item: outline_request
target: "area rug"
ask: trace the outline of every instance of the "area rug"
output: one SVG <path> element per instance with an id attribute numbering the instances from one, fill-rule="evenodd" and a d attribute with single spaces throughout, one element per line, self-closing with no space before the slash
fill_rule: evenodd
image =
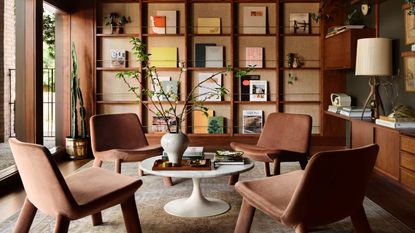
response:
<path id="1" fill-rule="evenodd" d="M 175 185 L 171 187 L 164 187 L 161 177 L 146 175 L 142 177 L 144 184 L 136 193 L 136 200 L 143 233 L 233 233 L 241 203 L 241 197 L 232 186 L 227 185 L 227 177 L 221 177 L 202 180 L 202 189 L 206 196 L 225 200 L 231 204 L 231 209 L 226 213 L 218 216 L 201 218 L 182 218 L 169 215 L 163 210 L 163 206 L 169 201 L 190 195 L 192 188 L 192 181 L 188 179 L 174 179 Z M 120 205 L 103 211 L 104 224 L 96 227 L 92 226 L 90 217 L 70 222 L 69 233 L 82 233 L 86 232 L 97 233 L 116 233 L 125 232 L 125 229 Z M 372 201 L 366 198 L 364 202 L 364 206 L 373 232 L 380 233 L 406 233 L 415 232 Z M 283 233 L 294 232 L 293 230 L 285 227 L 267 216 L 260 211 L 256 211 L 251 230 L 252 233 Z M 329 233 L 343 233 L 354 232 L 350 219 L 349 218 L 333 224 L 312 229 L 312 232 Z M 54 219 L 38 212 L 34 221 L 30 232 L 41 233 L 53 232 L 54 224 Z M 255 168 L 248 172 L 241 174 L 240 180 L 253 179 L 263 177 L 263 164 L 256 164 Z M 11 232 L 17 219 L 19 213 L 17 213 L 0 224 L 0 232 Z M 137 167 L 136 163 L 123 164 L 122 173 L 128 175 L 136 176 Z M 282 163 L 282 173 L 300 169 L 298 163 Z M 104 167 L 113 170 L 113 164 L 104 163 Z M 83 167 L 91 167 L 90 162 Z"/>

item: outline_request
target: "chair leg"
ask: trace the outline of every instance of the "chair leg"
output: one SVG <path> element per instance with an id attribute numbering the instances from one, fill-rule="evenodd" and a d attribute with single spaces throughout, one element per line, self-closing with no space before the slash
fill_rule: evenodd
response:
<path id="1" fill-rule="evenodd" d="M 273 173 L 274 177 L 276 175 L 280 175 L 280 161 L 278 159 L 274 159 L 273 164 Z"/>
<path id="2" fill-rule="evenodd" d="M 102 225 L 103 223 L 102 216 L 101 212 L 97 212 L 99 213 L 96 213 L 91 216 L 92 218 L 92 222 L 93 226 L 95 226 Z"/>
<path id="3" fill-rule="evenodd" d="M 95 158 L 93 163 L 93 167 L 101 167 L 103 162 L 100 160 L 96 158 Z"/>
<path id="4" fill-rule="evenodd" d="M 237 221 L 235 228 L 234 233 L 249 233 L 255 212 L 255 208 L 248 203 L 245 198 L 242 200 L 242 204 L 241 207 Z"/>
<path id="5" fill-rule="evenodd" d="M 26 197 L 23 207 L 21 211 L 17 222 L 15 228 L 13 232 L 16 233 L 28 233 L 30 229 L 32 223 L 37 211 L 37 209 Z"/>
<path id="6" fill-rule="evenodd" d="M 121 205 L 122 210 L 126 229 L 128 233 L 141 233 L 141 227 L 138 214 L 135 200 L 134 195 L 129 198 L 123 203 Z"/>
<path id="7" fill-rule="evenodd" d="M 115 172 L 121 174 L 121 160 L 115 160 Z"/>
<path id="8" fill-rule="evenodd" d="M 265 166 L 264 164 L 265 168 L 264 166 L 265 170 L 265 174 L 267 178 L 268 176 L 269 178 L 270 174 L 269 162 L 265 162 Z"/>
<path id="9" fill-rule="evenodd" d="M 305 157 L 299 161 L 300 165 L 303 171 L 305 169 L 308 163 L 307 158 Z"/>
<path id="10" fill-rule="evenodd" d="M 301 224 L 297 225 L 295 229 L 295 233 L 307 233 L 307 229 L 305 225 L 306 224 Z"/>
<path id="11" fill-rule="evenodd" d="M 56 219 L 56 223 L 54 231 L 54 233 L 67 233 L 68 231 L 70 220 L 61 215 L 58 215 Z"/>
<path id="12" fill-rule="evenodd" d="M 370 233 L 372 232 L 365 213 L 363 206 L 361 206 L 355 213 L 351 215 L 351 217 L 352 223 L 357 233 Z"/>
<path id="13" fill-rule="evenodd" d="M 173 182 L 171 177 L 163 177 L 163 182 L 166 187 L 168 187 L 173 186 Z"/>
<path id="14" fill-rule="evenodd" d="M 229 177 L 228 181 L 228 185 L 235 185 L 236 183 L 237 181 L 238 183 L 239 177 L 239 173 L 235 174 L 234 174 Z"/>

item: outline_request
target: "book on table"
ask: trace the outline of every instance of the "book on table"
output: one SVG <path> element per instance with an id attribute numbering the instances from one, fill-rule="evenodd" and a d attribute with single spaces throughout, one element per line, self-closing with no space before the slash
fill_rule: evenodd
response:
<path id="1" fill-rule="evenodd" d="M 183 159 L 186 160 L 199 160 L 204 159 L 204 147 L 187 147 L 187 148 L 183 154 Z M 163 150 L 162 160 L 168 160 L 168 157 L 166 152 L 164 151 Z"/>
<path id="2" fill-rule="evenodd" d="M 388 121 L 389 120 L 376 119 L 375 122 L 378 126 L 379 125 L 391 128 L 400 129 L 411 129 L 415 128 L 415 121 L 398 122 Z"/>
<path id="3" fill-rule="evenodd" d="M 241 165 L 245 164 L 245 161 L 243 157 L 243 152 L 237 151 L 227 151 L 217 150 L 214 156 L 214 164 L 217 165 Z"/>

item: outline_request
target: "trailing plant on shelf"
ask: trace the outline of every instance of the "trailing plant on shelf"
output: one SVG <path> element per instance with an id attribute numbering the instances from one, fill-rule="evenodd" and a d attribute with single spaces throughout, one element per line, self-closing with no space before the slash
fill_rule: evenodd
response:
<path id="1" fill-rule="evenodd" d="M 71 125 L 70 136 L 66 138 L 66 150 L 70 157 L 75 159 L 84 158 L 88 156 L 87 152 L 88 148 L 88 140 L 86 132 L 86 111 L 83 102 L 83 97 L 82 92 L 80 86 L 80 79 L 78 76 L 78 71 L 77 58 L 75 45 L 76 44 L 72 43 L 71 53 L 72 59 L 72 70 L 70 83 L 71 107 Z M 79 115 L 80 119 L 78 121 L 78 105 L 79 107 Z M 79 129 L 79 121 L 80 123 L 80 132 Z"/>
<path id="2" fill-rule="evenodd" d="M 131 17 L 122 16 L 115 12 L 111 12 L 110 14 L 104 17 L 104 22 L 106 26 L 110 26 L 111 28 L 111 33 L 114 34 L 123 33 L 123 26 L 128 23 L 131 22 Z"/>
<path id="3" fill-rule="evenodd" d="M 408 15 L 415 15 L 415 0 L 406 0 L 406 1 L 409 5 L 410 6 L 408 11 Z"/>

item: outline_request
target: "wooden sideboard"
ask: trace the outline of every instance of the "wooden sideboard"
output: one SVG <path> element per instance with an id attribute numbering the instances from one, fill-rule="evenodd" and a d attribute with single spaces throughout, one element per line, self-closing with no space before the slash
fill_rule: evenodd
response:
<path id="1" fill-rule="evenodd" d="M 376 125 L 372 120 L 362 120 L 359 118 L 348 118 L 335 113 L 326 112 L 327 115 L 344 119 L 350 122 L 350 147 L 354 148 L 373 143 L 379 144 L 380 148 L 375 166 L 375 170 L 394 180 L 410 190 L 415 191 L 415 130 L 398 130 L 378 125 Z"/>

